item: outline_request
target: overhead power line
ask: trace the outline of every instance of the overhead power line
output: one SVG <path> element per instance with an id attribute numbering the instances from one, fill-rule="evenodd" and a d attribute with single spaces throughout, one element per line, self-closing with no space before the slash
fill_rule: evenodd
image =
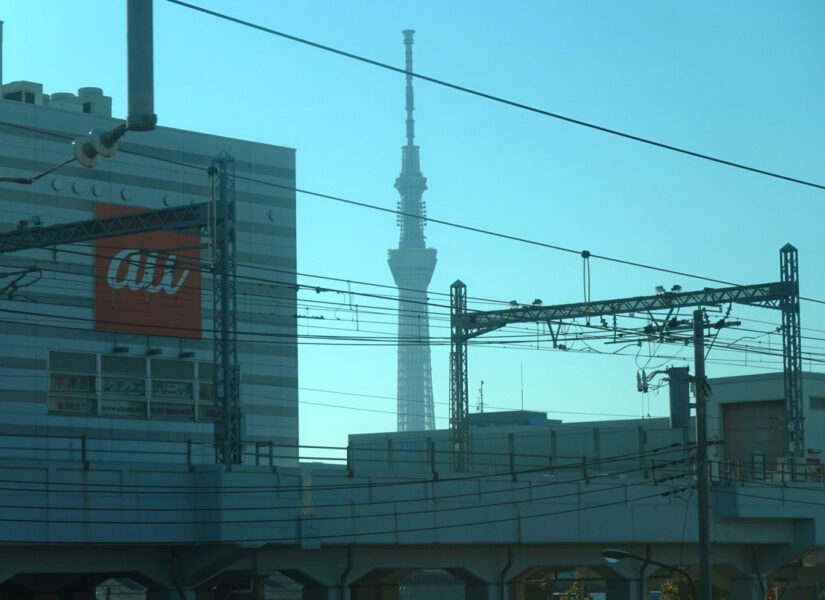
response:
<path id="1" fill-rule="evenodd" d="M 735 282 L 648 264 L 594 253 L 589 251 L 568 248 L 514 235 L 497 232 L 487 229 L 401 211 L 334 195 L 299 188 L 236 174 L 236 179 L 306 195 L 335 201 L 404 217 L 408 217 L 463 230 L 567 253 L 579 255 L 624 265 L 730 286 L 742 285 Z M 138 155 L 158 161 L 205 171 L 207 166 L 181 162 L 160 157 L 156 157 L 121 149 L 121 153 Z M 36 131 L 52 135 L 53 132 L 18 125 L 14 123 L 0 121 L 0 125 L 10 126 L 29 131 Z M 801 296 L 799 300 L 825 305 L 825 300 Z M 277 272 L 282 270 L 253 266 L 252 268 Z M 166 0 L 174 3 L 178 0 Z M 391 289 L 395 286 L 383 286 Z M 492 300 L 488 300 L 494 302 L 507 302 Z M 448 295 L 434 292 L 438 295 Z M 186 3 L 179 3 L 189 7 Z M 344 279 L 338 281 L 350 281 Z"/>
<path id="2" fill-rule="evenodd" d="M 503 523 L 517 523 L 523 521 L 528 522 L 532 519 L 548 517 L 581 512 L 620 505 L 628 505 L 660 497 L 676 496 L 679 492 L 695 488 L 695 485 L 680 487 L 671 487 L 666 491 L 657 491 L 653 493 L 601 503 L 536 513 L 511 515 L 504 517 L 455 523 L 441 523 L 428 526 L 414 527 L 397 527 L 393 529 L 329 534 L 305 535 L 298 537 L 294 535 L 275 538 L 271 536 L 243 538 L 224 538 L 215 541 L 207 540 L 199 543 L 276 543 L 281 542 L 296 543 L 301 540 L 309 540 L 313 539 L 324 540 L 347 538 L 360 538 L 381 535 L 398 535 L 408 533 L 428 532 L 459 529 L 477 526 L 486 526 Z M 29 545 L 49 544 L 51 546 L 62 545 L 53 541 L 43 542 L 34 542 L 28 540 L 6 540 L 7 543 L 25 543 Z M 43 524 L 49 524 L 49 519 L 38 521 Z"/>
<path id="3" fill-rule="evenodd" d="M 210 485 L 91 483 L 80 484 L 64 481 L 52 481 L 48 482 L 18 479 L 0 479 L 0 490 L 44 492 L 56 486 L 61 494 L 76 493 L 80 494 L 109 493 L 113 490 L 123 493 L 158 494 L 233 494 L 248 493 L 257 494 L 269 491 L 286 492 L 300 492 L 308 488 L 314 491 L 333 491 L 372 488 L 393 488 L 428 484 L 440 486 L 462 481 L 481 481 L 514 475 L 527 475 L 552 471 L 576 471 L 582 467 L 589 468 L 630 459 L 640 460 L 690 449 L 690 443 L 684 444 L 674 443 L 639 452 L 630 452 L 602 458 L 585 459 L 581 462 L 560 465 L 532 467 L 504 473 L 486 473 L 459 474 L 451 476 L 442 475 L 435 479 L 428 475 L 393 481 L 339 484 L 287 485 L 277 482 L 271 485 L 259 485 L 251 484 L 239 486 L 225 485 Z M 561 482 L 573 482 L 612 476 L 608 473 L 581 478 L 566 479 Z M 294 446 L 298 448 L 313 448 L 344 449 L 341 447 L 319 446 Z M 510 453 L 487 453 L 475 452 L 474 454 L 489 454 L 507 457 Z M 147 453 L 145 450 L 124 452 Z M 532 455 L 546 460 L 545 455 Z M 36 487 L 27 488 L 20 485 L 31 485 Z M 630 472 L 641 470 L 634 468 Z"/>
<path id="4" fill-rule="evenodd" d="M 583 493 L 595 493 L 609 489 L 598 485 L 601 480 L 613 480 L 649 470 L 649 465 L 642 468 L 635 468 L 566 479 L 537 482 L 525 479 L 525 485 L 515 485 L 508 490 L 509 494 L 538 489 L 574 485 L 578 483 L 592 484 L 597 481 L 592 490 L 574 492 L 574 494 Z M 154 506 L 140 506 L 134 507 L 112 506 L 95 508 L 96 512 L 103 514 L 112 513 L 134 512 L 147 514 L 156 513 L 194 513 L 215 511 L 215 507 L 211 506 L 184 507 Z M 473 498 L 503 494 L 500 488 L 490 487 L 479 490 L 459 492 L 450 494 L 439 494 L 438 500 Z M 334 502 L 314 502 L 314 509 L 379 505 L 388 503 L 386 499 L 374 500 L 359 500 L 354 504 L 349 500 Z M 88 507 L 64 505 L 48 507 L 53 511 L 88 511 Z M 228 512 L 242 512 L 261 509 L 255 506 L 243 505 L 221 508 Z M 392 500 L 394 505 L 421 502 L 421 498 L 409 496 Z M 39 510 L 39 508 L 28 505 L 2 504 L 0 509 L 18 509 Z M 683 464 L 692 459 L 688 458 L 661 463 L 657 468 L 663 468 Z M 285 504 L 270 509 L 280 511 L 301 509 L 301 504 L 292 505 Z M 36 489 L 47 492 L 41 488 L 0 487 L 6 493 Z M 652 481 L 645 477 L 627 486 L 648 485 Z M 88 494 L 87 490 L 60 490 L 60 494 L 67 495 L 71 493 Z M 301 493 L 308 490 L 316 491 L 311 485 L 291 490 L 291 493 Z M 513 476 L 508 471 L 484 477 L 503 478 Z M 692 471 L 685 471 L 683 476 L 692 475 Z M 111 494 L 108 490 L 100 494 Z M 657 479 L 661 483 L 666 478 Z M 143 493 L 142 489 L 134 493 Z M 569 495 L 564 493 L 561 497 Z"/>
<path id="5" fill-rule="evenodd" d="M 286 39 L 387 70 L 414 77 L 421 80 L 488 100 L 608 134 L 670 151 L 754 173 L 818 189 L 825 190 L 825 185 L 793 177 L 720 158 L 596 124 L 543 109 L 433 77 L 411 71 L 359 55 L 273 29 L 248 21 L 179 0 L 167 0 L 167 1 L 202 13 Z"/>
<path id="6" fill-rule="evenodd" d="M 104 525 L 109 524 L 132 525 L 161 525 L 165 524 L 186 525 L 208 524 L 219 525 L 258 524 L 258 525 L 295 522 L 295 517 L 291 516 L 270 518 L 225 519 L 221 520 L 211 519 L 184 520 L 180 517 L 173 516 L 163 520 L 151 520 L 145 517 L 133 521 L 125 520 L 119 516 L 109 520 L 81 518 L 67 519 L 49 518 L 45 519 L 31 518 L 0 518 L 0 522 L 66 524 L 85 524 Z M 577 488 L 572 491 L 541 498 L 544 502 L 572 497 L 578 498 L 592 494 L 599 494 L 631 488 L 651 486 L 690 476 L 693 471 L 686 471 L 677 475 L 628 483 L 623 483 L 607 487 L 595 487 L 583 490 Z M 393 501 L 382 501 L 378 505 L 392 505 L 392 513 L 372 512 L 364 517 L 375 518 L 395 516 L 400 519 L 414 515 L 431 514 L 432 508 L 414 508 L 410 510 L 399 510 Z M 485 509 L 504 506 L 533 504 L 531 496 L 523 499 L 510 499 L 488 502 L 482 505 Z M 460 504 L 456 506 L 440 506 L 438 510 L 439 514 L 461 512 L 477 511 L 480 506 L 474 505 Z M 352 515 L 326 515 L 313 517 L 313 522 L 351 520 Z M 557 482 L 545 482 L 532 487 L 533 490 L 553 485 Z M 472 491 L 458 496 L 477 498 L 480 492 Z M 362 503 L 356 502 L 349 506 L 359 507 Z M 284 510 L 281 506 L 267 511 Z M 286 510 L 296 510 L 290 506 Z M 249 508 L 251 512 L 259 508 Z M 493 492 L 500 495 L 499 489 Z M 58 508 L 49 510 L 66 510 Z M 675 462 L 687 462 L 683 460 Z M 440 497 L 435 498 L 440 501 Z"/>

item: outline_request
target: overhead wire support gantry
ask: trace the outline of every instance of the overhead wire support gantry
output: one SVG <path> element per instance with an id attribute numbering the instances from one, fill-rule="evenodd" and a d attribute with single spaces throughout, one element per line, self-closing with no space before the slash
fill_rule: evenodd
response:
<path id="1" fill-rule="evenodd" d="M 754 285 L 710 288 L 694 291 L 672 291 L 654 295 L 548 306 L 536 304 L 491 311 L 468 311 L 466 303 L 466 285 L 458 279 L 450 288 L 451 308 L 450 399 L 450 435 L 455 467 L 462 471 L 469 470 L 470 446 L 468 400 L 468 372 L 467 349 L 469 340 L 514 323 L 547 323 L 555 343 L 554 324 L 557 328 L 562 321 L 580 318 L 595 318 L 613 315 L 732 303 L 782 310 L 782 323 L 787 439 L 788 456 L 804 457 L 804 428 L 802 410 L 801 338 L 799 300 L 798 252 L 790 243 L 780 250 L 781 281 Z"/>

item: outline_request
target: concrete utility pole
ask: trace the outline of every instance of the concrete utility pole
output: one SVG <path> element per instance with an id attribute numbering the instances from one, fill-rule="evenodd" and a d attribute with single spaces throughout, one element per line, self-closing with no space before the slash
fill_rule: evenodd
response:
<path id="1" fill-rule="evenodd" d="M 153 13 L 152 0 L 128 0 L 127 5 L 128 102 L 128 129 L 134 131 L 149 131 L 154 129 L 157 121 L 154 111 L 153 74 Z"/>
<path id="2" fill-rule="evenodd" d="M 704 313 L 702 309 L 696 309 L 693 314 L 695 375 L 696 421 L 697 436 L 696 465 L 698 505 L 699 569 L 699 600 L 712 600 L 712 582 L 710 560 L 710 546 L 708 489 L 709 473 L 707 457 L 706 404 L 707 400 L 706 393 L 707 380 L 705 373 L 704 342 Z"/>

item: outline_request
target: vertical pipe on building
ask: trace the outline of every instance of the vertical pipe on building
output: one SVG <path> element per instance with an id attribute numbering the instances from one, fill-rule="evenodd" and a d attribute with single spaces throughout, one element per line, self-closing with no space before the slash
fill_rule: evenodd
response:
<path id="1" fill-rule="evenodd" d="M 433 479 L 438 479 L 438 475 L 436 467 L 436 456 L 435 441 L 428 437 L 428 454 L 429 458 L 430 468 L 431 475 Z"/>
<path id="2" fill-rule="evenodd" d="M 152 0 L 127 0 L 127 50 L 128 72 L 128 114 L 127 121 L 128 129 L 135 131 L 146 131 L 153 130 L 157 121 L 154 111 L 153 70 L 153 19 Z"/>
<path id="3" fill-rule="evenodd" d="M 0 20 L 0 99 L 2 99 L 2 90 L 3 78 L 2 74 L 3 58 L 3 22 L 4 21 Z"/>
<path id="4" fill-rule="evenodd" d="M 81 435 L 81 454 L 82 466 L 83 470 L 89 470 L 89 463 L 87 455 L 87 440 L 86 435 Z"/>
<path id="5" fill-rule="evenodd" d="M 514 482 L 517 478 L 515 474 L 515 457 L 514 452 L 515 448 L 514 435 L 513 433 L 508 433 L 509 472 Z"/>

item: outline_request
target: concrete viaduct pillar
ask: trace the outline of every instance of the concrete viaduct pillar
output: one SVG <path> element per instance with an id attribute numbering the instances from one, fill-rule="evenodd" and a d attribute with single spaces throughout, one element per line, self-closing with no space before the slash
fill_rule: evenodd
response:
<path id="1" fill-rule="evenodd" d="M 757 577 L 745 577 L 747 578 L 733 579 L 730 582 L 730 600 L 765 600 L 766 595 L 763 588 L 763 584 Z"/>

